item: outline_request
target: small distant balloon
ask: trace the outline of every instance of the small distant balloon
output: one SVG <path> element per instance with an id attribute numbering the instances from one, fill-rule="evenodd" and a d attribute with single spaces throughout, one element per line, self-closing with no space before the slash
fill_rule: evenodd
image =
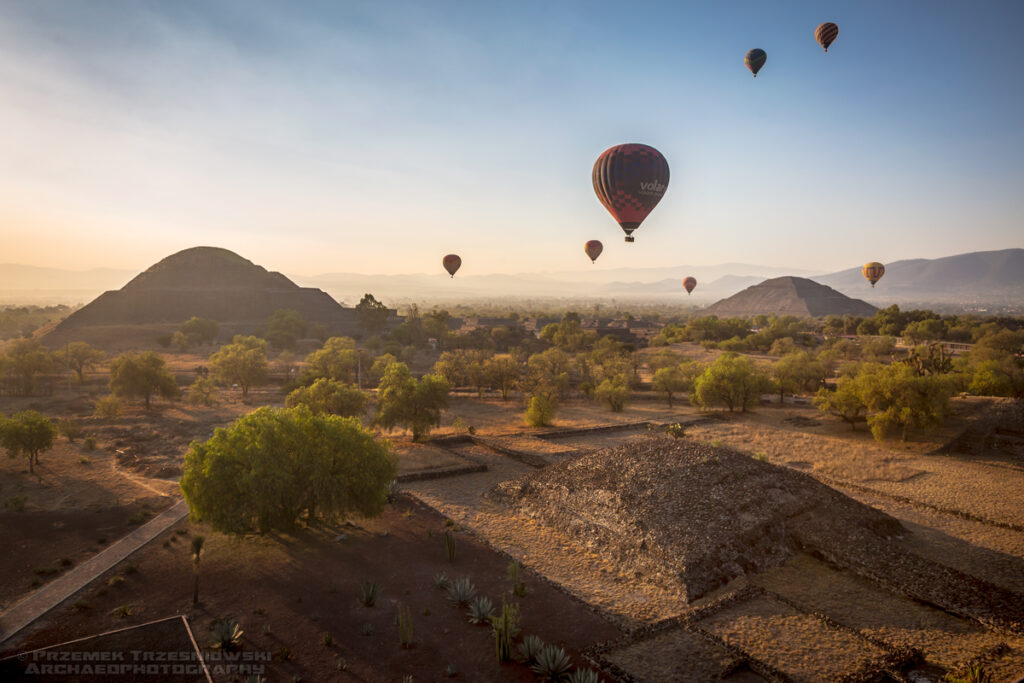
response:
<path id="1" fill-rule="evenodd" d="M 826 22 L 821 24 L 815 29 L 814 34 L 815 39 L 823 48 L 827 54 L 830 45 L 834 42 L 838 35 L 839 30 L 837 24 L 830 22 Z"/>
<path id="2" fill-rule="evenodd" d="M 455 273 L 459 270 L 462 262 L 461 258 L 458 255 L 450 254 L 443 257 L 442 262 L 444 268 L 453 279 Z"/>
<path id="3" fill-rule="evenodd" d="M 884 275 L 885 271 L 884 265 L 878 262 L 868 262 L 862 268 L 862 274 L 871 284 L 873 288 L 878 280 Z"/>
<path id="4" fill-rule="evenodd" d="M 585 253 L 592 261 L 593 264 L 596 260 L 603 251 L 603 244 L 598 240 L 590 240 L 585 243 Z"/>
<path id="5" fill-rule="evenodd" d="M 687 276 L 683 281 L 683 285 L 689 296 L 697 285 L 697 280 L 691 276 Z"/>
<path id="6" fill-rule="evenodd" d="M 763 49 L 755 48 L 748 51 L 743 59 L 746 66 L 752 73 L 755 78 L 760 70 L 764 65 L 766 61 L 766 53 Z"/>
<path id="7" fill-rule="evenodd" d="M 619 224 L 626 235 L 625 242 L 634 242 L 632 234 L 652 211 L 664 195 L 669 181 L 669 167 L 666 159 L 659 151 L 647 145 L 630 143 L 611 147 L 598 157 L 592 171 L 592 183 L 599 200 Z"/>

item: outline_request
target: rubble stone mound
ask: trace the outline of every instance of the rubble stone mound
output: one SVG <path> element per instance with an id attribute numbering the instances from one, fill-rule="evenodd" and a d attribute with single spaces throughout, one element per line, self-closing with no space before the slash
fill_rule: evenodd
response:
<path id="1" fill-rule="evenodd" d="M 873 316 L 878 308 L 862 300 L 851 298 L 832 288 L 806 278 L 786 276 L 767 280 L 719 301 L 704 310 L 703 314 L 724 317 L 749 317 L 761 314 L 768 315 L 791 315 L 799 317 L 819 317 L 829 315 Z"/>
<path id="2" fill-rule="evenodd" d="M 822 548 L 822 555 L 848 554 L 851 548 L 870 546 L 905 531 L 896 519 L 845 496 L 809 476 L 751 458 L 739 452 L 682 439 L 655 437 L 600 451 L 551 466 L 516 480 L 503 482 L 489 492 L 492 498 L 574 537 L 594 551 L 611 554 L 627 572 L 659 582 L 682 582 L 687 601 L 692 601 L 742 575 L 753 574 L 786 561 L 798 551 L 815 552 L 822 539 L 837 547 Z"/>

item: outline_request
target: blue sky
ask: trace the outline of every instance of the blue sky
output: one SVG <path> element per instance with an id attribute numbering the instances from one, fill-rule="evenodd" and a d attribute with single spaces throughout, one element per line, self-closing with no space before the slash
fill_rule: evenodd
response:
<path id="1" fill-rule="evenodd" d="M 507 2 L 141 2 L 13 0 L 0 5 L 0 236 L 2 261 L 64 267 L 143 268 L 173 251 L 201 244 L 226 247 L 272 269 L 308 274 L 338 271 L 386 273 L 439 271 L 442 254 L 459 252 L 465 274 L 592 268 L 581 249 L 585 239 L 602 239 L 606 248 L 596 268 L 745 262 L 826 271 L 863 263 L 1024 246 L 1024 82 L 1016 53 L 1024 5 L 1018 2 Z M 650 143 L 666 155 L 673 173 L 667 194 L 629 244 L 593 194 L 589 172 L 600 151 L 620 142 Z M 811 32 L 822 20 L 837 22 L 841 34 L 826 56 Z M 753 46 L 767 50 L 768 62 L 755 81 L 742 65 L 743 54 Z"/>

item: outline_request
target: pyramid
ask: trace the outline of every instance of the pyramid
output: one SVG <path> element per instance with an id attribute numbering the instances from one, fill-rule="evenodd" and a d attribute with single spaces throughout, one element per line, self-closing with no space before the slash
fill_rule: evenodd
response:
<path id="1" fill-rule="evenodd" d="M 704 314 L 722 317 L 749 317 L 760 314 L 771 315 L 791 315 L 799 317 L 819 317 L 829 315 L 849 315 L 869 317 L 878 309 L 862 300 L 851 298 L 829 287 L 806 278 L 785 276 L 766 280 L 705 308 Z"/>

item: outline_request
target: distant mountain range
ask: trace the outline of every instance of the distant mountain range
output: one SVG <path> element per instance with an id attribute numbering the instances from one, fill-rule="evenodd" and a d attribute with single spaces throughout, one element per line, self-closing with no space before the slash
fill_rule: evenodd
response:
<path id="1" fill-rule="evenodd" d="M 600 267 L 575 271 L 458 276 L 453 280 L 442 274 L 371 275 L 351 273 L 331 273 L 312 276 L 288 275 L 300 286 L 320 288 L 347 305 L 353 305 L 367 291 L 389 303 L 509 298 L 564 298 L 674 301 L 702 307 L 770 278 L 788 275 L 808 277 L 851 297 L 863 299 L 875 305 L 974 305 L 995 304 L 1024 306 L 1024 248 L 1002 250 L 962 254 L 936 259 L 913 259 L 886 263 L 886 273 L 873 290 L 860 274 L 860 266 L 833 273 L 817 274 L 812 271 L 734 263 L 706 266 L 604 269 Z M 78 271 L 0 264 L 0 304 L 45 303 L 85 303 L 107 290 L 119 289 L 137 273 L 125 270 L 101 269 Z M 685 295 L 680 281 L 687 276 L 696 277 L 699 285 L 690 297 Z"/>

